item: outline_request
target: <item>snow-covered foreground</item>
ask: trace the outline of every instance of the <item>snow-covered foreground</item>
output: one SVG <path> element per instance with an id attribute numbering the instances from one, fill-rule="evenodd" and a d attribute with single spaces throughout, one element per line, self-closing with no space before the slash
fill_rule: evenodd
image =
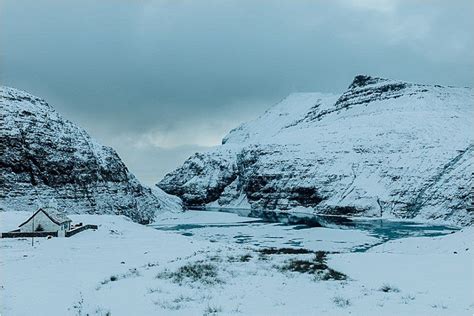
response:
<path id="1" fill-rule="evenodd" d="M 197 236 L 185 236 L 172 231 L 162 231 L 133 223 L 124 217 L 104 215 L 73 215 L 73 221 L 100 225 L 97 231 L 86 231 L 69 238 L 35 239 L 35 246 L 31 247 L 31 239 L 0 239 L 0 315 L 261 315 L 346 315 L 471 315 L 474 311 L 473 228 L 466 228 L 456 233 L 441 237 L 422 237 L 394 240 L 372 248 L 366 252 L 351 253 L 348 249 L 367 244 L 376 244 L 378 240 L 362 231 L 318 228 L 306 230 L 304 238 L 313 241 L 302 245 L 310 250 L 292 251 L 277 243 L 259 244 L 229 242 L 229 238 L 208 241 L 204 232 Z M 249 220 L 232 214 L 209 213 L 200 215 L 200 225 L 216 222 L 231 224 Z M 21 212 L 2 212 L 0 216 L 0 231 L 12 229 L 29 215 Z M 161 224 L 198 224 L 192 213 L 162 215 Z M 264 234 L 270 234 L 272 230 L 278 235 L 284 227 L 269 225 Z M 249 226 L 231 226 L 232 229 L 253 229 Z M 204 231 L 215 227 L 204 227 Z"/>

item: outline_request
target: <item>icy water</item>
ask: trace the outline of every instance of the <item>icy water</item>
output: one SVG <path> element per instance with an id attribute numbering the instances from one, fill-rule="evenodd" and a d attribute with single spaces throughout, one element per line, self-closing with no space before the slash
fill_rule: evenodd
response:
<path id="1" fill-rule="evenodd" d="M 252 246 L 265 247 L 299 247 L 317 250 L 362 252 L 376 245 L 382 244 L 386 241 L 409 237 L 432 237 L 445 235 L 455 232 L 459 228 L 443 225 L 430 225 L 413 222 L 382 219 L 352 219 L 340 217 L 303 216 L 279 214 L 271 216 L 271 220 L 246 217 L 242 210 L 226 210 L 200 211 L 187 211 L 183 217 L 177 217 L 170 220 L 160 220 L 158 224 L 150 225 L 160 230 L 173 232 L 196 239 L 217 242 L 234 243 Z"/>

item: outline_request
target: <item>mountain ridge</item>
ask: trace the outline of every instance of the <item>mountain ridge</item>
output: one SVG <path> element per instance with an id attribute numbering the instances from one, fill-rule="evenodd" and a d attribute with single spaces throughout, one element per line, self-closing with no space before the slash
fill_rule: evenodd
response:
<path id="1" fill-rule="evenodd" d="M 142 185 L 128 169 L 115 151 L 110 147 L 99 144 L 86 131 L 60 115 L 54 108 L 41 98 L 11 87 L 0 86 L 0 210 L 31 211 L 37 207 L 48 204 L 50 200 L 55 200 L 58 206 L 68 213 L 109 214 L 123 214 L 140 223 L 152 222 L 157 212 L 164 207 L 172 209 L 180 209 L 180 203 L 178 199 L 170 196 L 158 189 L 151 189 Z"/>
<path id="2" fill-rule="evenodd" d="M 254 120 L 240 125 L 225 136 L 221 145 L 208 152 L 190 157 L 183 165 L 164 177 L 157 185 L 166 192 L 180 196 L 187 205 L 209 205 L 231 207 L 244 196 L 245 204 L 251 208 L 254 214 L 275 209 L 289 211 L 298 207 L 307 207 L 311 213 L 326 214 L 393 217 L 443 221 L 464 225 L 472 225 L 474 215 L 466 209 L 469 202 L 469 191 L 472 184 L 472 137 L 470 133 L 473 122 L 473 89 L 419 84 L 402 81 L 359 75 L 354 78 L 346 91 L 339 95 L 312 93 L 292 94 Z M 192 172 L 189 166 L 200 167 Z M 465 153 L 456 160 L 460 151 Z"/>

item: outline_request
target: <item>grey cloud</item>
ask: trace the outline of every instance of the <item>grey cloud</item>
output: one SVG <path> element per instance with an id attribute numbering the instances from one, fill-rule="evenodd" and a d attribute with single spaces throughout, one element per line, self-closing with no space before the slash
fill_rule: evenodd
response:
<path id="1" fill-rule="evenodd" d="M 186 151 L 181 146 L 198 149 L 217 141 L 226 131 L 240 122 L 253 118 L 290 92 L 299 91 L 341 92 L 355 74 L 366 73 L 418 82 L 465 86 L 472 86 L 474 65 L 473 19 L 474 5 L 473 1 L 373 1 L 183 1 L 83 0 L 79 1 L 27 0 L 23 1 L 5 0 L 0 7 L 0 80 L 5 84 L 29 91 L 45 98 L 66 116 L 84 127 L 102 142 L 115 146 L 123 158 L 140 177 L 161 177 L 166 170 L 156 171 L 156 164 L 171 166 L 174 160 L 170 143 L 176 142 L 176 156 Z M 122 139 L 149 140 L 141 150 L 156 152 L 143 158 L 136 157 L 136 148 Z M 157 157 L 154 163 L 149 156 Z"/>

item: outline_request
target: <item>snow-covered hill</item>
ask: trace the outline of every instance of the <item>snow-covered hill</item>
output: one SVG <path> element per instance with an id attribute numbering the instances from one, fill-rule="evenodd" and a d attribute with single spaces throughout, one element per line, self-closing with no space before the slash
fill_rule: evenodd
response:
<path id="1" fill-rule="evenodd" d="M 63 207 L 69 213 L 108 214 L 123 214 L 140 223 L 146 223 L 153 221 L 156 212 L 163 208 L 170 209 L 180 208 L 180 200 L 157 189 L 152 189 L 142 186 L 130 172 L 113 149 L 99 144 L 90 137 L 87 132 L 61 117 L 53 108 L 42 99 L 16 89 L 0 86 L 0 211 L 31 211 L 54 199 L 59 207 Z"/>
<path id="2" fill-rule="evenodd" d="M 313 93 L 294 93 L 272 107 L 256 120 L 243 124 L 229 133 L 223 140 L 223 144 L 206 153 L 193 155 L 179 168 L 166 176 L 157 185 L 166 192 L 177 195 L 188 205 L 205 204 L 232 206 L 250 205 L 255 214 L 265 210 L 289 210 L 303 205 L 316 213 L 411 218 L 447 221 L 470 226 L 474 220 L 474 212 L 467 210 L 471 197 L 473 155 L 474 97 L 472 89 L 424 85 L 366 76 L 357 76 L 342 96 Z"/>

